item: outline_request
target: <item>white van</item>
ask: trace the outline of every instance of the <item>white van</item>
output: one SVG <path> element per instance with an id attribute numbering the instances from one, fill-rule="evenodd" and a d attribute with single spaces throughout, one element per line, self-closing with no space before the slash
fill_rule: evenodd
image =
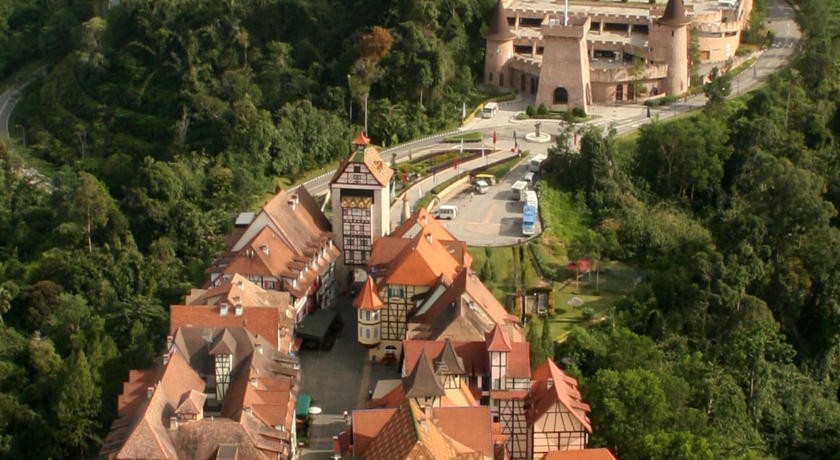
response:
<path id="1" fill-rule="evenodd" d="M 493 118 L 496 114 L 498 110 L 498 103 L 494 102 L 489 102 L 484 105 L 482 112 L 482 118 L 486 119 Z"/>
<path id="2" fill-rule="evenodd" d="M 477 193 L 482 194 L 486 194 L 489 190 L 489 184 L 483 180 L 479 180 L 475 182 L 474 187 L 474 191 Z"/>
<path id="3" fill-rule="evenodd" d="M 527 182 L 531 186 L 533 186 L 534 182 L 535 174 L 534 172 L 529 172 L 524 175 L 523 176 L 521 180 Z"/>
<path id="4" fill-rule="evenodd" d="M 449 219 L 451 220 L 456 218 L 458 211 L 458 207 L 453 205 L 440 205 L 437 210 L 437 217 L 441 219 Z"/>
<path id="5" fill-rule="evenodd" d="M 528 183 L 524 181 L 516 181 L 511 188 L 511 200 L 518 201 L 522 201 L 524 197 L 524 193 L 528 187 Z"/>
<path id="6" fill-rule="evenodd" d="M 530 190 L 525 191 L 523 201 L 528 205 L 532 206 L 536 210 L 538 207 L 538 199 L 536 191 Z"/>

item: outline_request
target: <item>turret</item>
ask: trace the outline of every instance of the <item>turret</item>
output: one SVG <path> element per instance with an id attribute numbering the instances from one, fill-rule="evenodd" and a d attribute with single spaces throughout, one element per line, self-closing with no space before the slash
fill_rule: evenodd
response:
<path id="1" fill-rule="evenodd" d="M 484 81 L 487 85 L 501 88 L 512 85 L 508 73 L 508 64 L 514 53 L 514 46 L 513 41 L 515 34 L 510 30 L 504 8 L 502 0 L 498 0 L 491 17 L 490 25 L 488 31 L 485 35 L 486 43 L 485 68 Z"/>
<path id="2" fill-rule="evenodd" d="M 660 89 L 670 95 L 678 95 L 688 91 L 688 25 L 692 20 L 686 16 L 682 0 L 669 0 L 663 15 L 651 24 L 649 36 L 649 46 L 654 61 L 665 63 L 668 67 L 666 77 Z"/>
<path id="3" fill-rule="evenodd" d="M 368 277 L 359 293 L 353 301 L 352 306 L 357 309 L 358 329 L 358 340 L 362 345 L 371 346 L 378 344 L 380 341 L 380 311 L 385 305 L 377 293 L 375 285 L 372 278 Z"/>

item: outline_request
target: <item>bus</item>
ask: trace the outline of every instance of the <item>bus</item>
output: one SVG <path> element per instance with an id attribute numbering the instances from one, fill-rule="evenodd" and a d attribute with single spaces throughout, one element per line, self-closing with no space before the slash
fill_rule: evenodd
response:
<path id="1" fill-rule="evenodd" d="M 536 155 L 531 158 L 529 164 L 529 171 L 539 174 L 542 163 L 547 159 L 547 156 L 540 154 L 541 155 Z"/>
<path id="2" fill-rule="evenodd" d="M 522 222 L 522 234 L 526 236 L 533 235 L 536 229 L 535 223 L 536 215 L 536 209 L 531 205 L 527 204 L 523 207 Z"/>

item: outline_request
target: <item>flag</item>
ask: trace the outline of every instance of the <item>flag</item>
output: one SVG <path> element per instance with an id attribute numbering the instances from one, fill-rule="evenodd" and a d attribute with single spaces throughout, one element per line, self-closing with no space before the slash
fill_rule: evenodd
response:
<path id="1" fill-rule="evenodd" d="M 404 169 L 401 172 L 401 182 L 404 184 L 407 180 L 406 173 Z"/>
<path id="2" fill-rule="evenodd" d="M 497 143 L 497 138 L 496 131 L 494 130 L 492 139 L 495 149 L 496 141 Z"/>
<path id="3" fill-rule="evenodd" d="M 458 168 L 458 158 L 455 158 L 453 162 L 453 167 L 456 171 Z"/>

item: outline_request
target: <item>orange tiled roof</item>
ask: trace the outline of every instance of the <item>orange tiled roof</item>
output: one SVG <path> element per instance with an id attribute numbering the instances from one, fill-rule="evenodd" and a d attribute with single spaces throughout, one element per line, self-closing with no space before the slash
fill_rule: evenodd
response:
<path id="1" fill-rule="evenodd" d="M 219 286 L 208 289 L 192 289 L 190 294 L 185 299 L 185 305 L 218 305 L 224 302 L 231 306 L 239 305 L 250 306 L 285 306 L 291 303 L 288 293 L 283 291 L 265 290 L 238 273 L 235 273 L 230 280 L 224 281 Z"/>
<path id="2" fill-rule="evenodd" d="M 394 237 L 412 239 L 418 232 L 425 231 L 432 234 L 434 238 L 442 241 L 445 240 L 456 241 L 455 237 L 429 213 L 426 209 L 421 207 L 408 219 L 402 223 L 391 232 L 389 236 Z"/>
<path id="3" fill-rule="evenodd" d="M 352 412 L 352 436 L 353 456 L 361 456 L 366 450 L 368 446 L 382 429 L 397 409 L 395 407 L 380 409 L 356 410 Z"/>
<path id="4" fill-rule="evenodd" d="M 352 142 L 353 145 L 360 146 L 367 146 L 370 142 L 369 138 L 366 136 L 363 130 L 359 130 Z"/>
<path id="5" fill-rule="evenodd" d="M 487 350 L 490 352 L 509 352 L 512 350 L 510 342 L 506 335 L 503 332 L 501 326 L 497 324 L 490 333 L 487 338 Z"/>
<path id="6" fill-rule="evenodd" d="M 434 422 L 446 435 L 488 458 L 493 458 L 493 446 L 492 417 L 489 406 L 478 406 L 474 407 L 442 407 L 433 409 Z"/>
<path id="7" fill-rule="evenodd" d="M 458 458 L 459 454 L 452 442 L 435 425 L 432 420 L 427 420 L 421 409 L 413 401 L 406 401 L 396 409 L 385 425 L 361 455 L 368 460 L 392 460 L 406 458 L 423 458 L 446 459 Z"/>
<path id="8" fill-rule="evenodd" d="M 416 285 L 429 286 L 437 282 L 441 274 L 452 280 L 461 266 L 439 241 L 436 241 L 430 234 L 420 232 L 391 263 L 384 284 L 389 285 Z"/>
<path id="9" fill-rule="evenodd" d="M 489 375 L 490 371 L 488 360 L 488 355 L 485 341 L 467 342 L 451 341 L 457 355 L 462 358 L 464 368 L 467 374 L 476 376 Z M 413 369 L 421 355 L 425 350 L 425 355 L 429 361 L 440 356 L 445 346 L 446 342 L 442 340 L 433 341 L 423 340 L 405 340 L 403 343 L 404 369 Z"/>
<path id="10" fill-rule="evenodd" d="M 384 304 L 376 291 L 376 287 L 372 278 L 373 277 L 368 277 L 359 293 L 353 301 L 352 306 L 360 310 L 379 310 L 383 308 Z"/>
<path id="11" fill-rule="evenodd" d="M 597 448 L 595 449 L 572 450 L 568 451 L 554 451 L 548 452 L 543 456 L 541 460 L 617 460 L 607 448 Z"/>
<path id="12" fill-rule="evenodd" d="M 587 432 L 591 433 L 592 429 L 588 418 L 589 406 L 582 401 L 581 395 L 577 387 L 577 380 L 561 371 L 551 359 L 547 359 L 531 372 L 532 386 L 530 401 L 530 408 L 528 412 L 528 419 L 532 422 L 536 420 L 556 404 L 560 404 L 574 417 L 578 420 Z"/>

